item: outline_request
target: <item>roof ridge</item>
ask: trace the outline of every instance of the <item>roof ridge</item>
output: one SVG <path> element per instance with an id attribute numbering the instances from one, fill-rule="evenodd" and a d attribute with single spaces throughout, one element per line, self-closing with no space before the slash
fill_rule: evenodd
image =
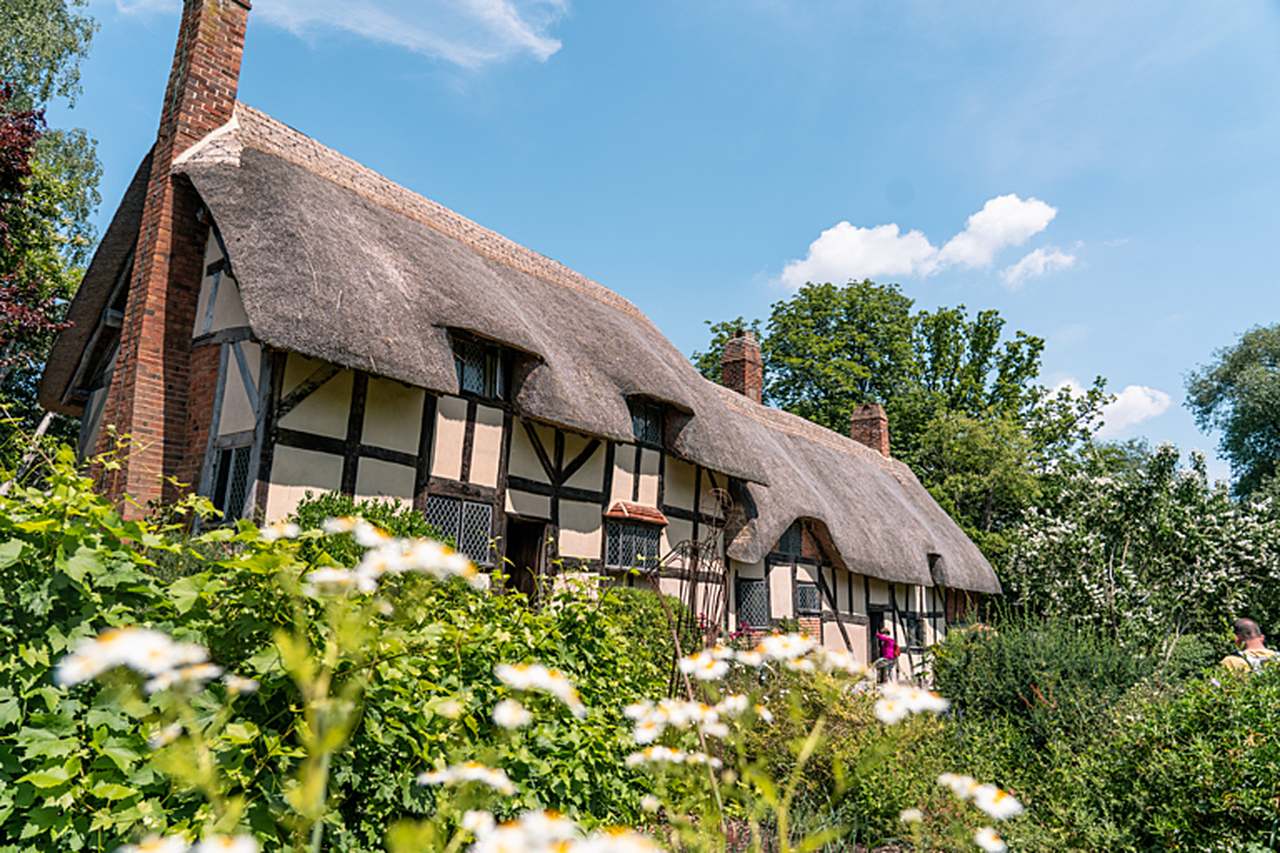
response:
<path id="1" fill-rule="evenodd" d="M 625 297 L 562 263 L 526 247 L 425 196 L 395 182 L 370 168 L 257 109 L 237 100 L 235 112 L 242 144 L 278 157 L 355 193 L 374 205 L 417 222 L 460 242 L 491 261 L 538 278 L 548 283 L 570 289 L 653 325 L 647 316 Z M 321 171 L 316 168 L 322 164 L 328 167 Z"/>

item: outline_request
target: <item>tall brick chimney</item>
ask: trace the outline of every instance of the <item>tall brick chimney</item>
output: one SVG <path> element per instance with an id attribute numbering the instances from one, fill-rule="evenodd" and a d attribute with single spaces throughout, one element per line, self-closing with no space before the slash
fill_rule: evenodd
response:
<path id="1" fill-rule="evenodd" d="M 120 469 L 102 474 L 101 485 L 116 500 L 127 494 L 142 502 L 176 498 L 178 490 L 165 481 L 170 476 L 191 484 L 198 474 L 205 448 L 200 435 L 200 419 L 209 420 L 209 412 L 187 412 L 190 382 L 209 382 L 217 373 L 217 347 L 193 351 L 191 345 L 208 225 L 200 222 L 198 196 L 186 180 L 170 176 L 173 162 L 184 150 L 233 118 L 250 4 L 249 0 L 184 0 L 177 44 L 152 157 L 151 171 L 134 256 L 134 264 L 117 359 L 102 422 L 133 438 L 128 460 Z M 111 449 L 110 436 L 104 431 L 99 450 Z"/>
<path id="2" fill-rule="evenodd" d="M 722 355 L 722 384 L 758 403 L 762 403 L 763 377 L 763 366 L 761 349 L 752 332 L 744 329 L 738 329 L 732 338 L 725 343 Z"/>
<path id="3" fill-rule="evenodd" d="M 890 456 L 890 438 L 887 414 L 881 404 L 869 403 L 858 407 L 852 415 L 850 436 L 855 440 L 875 450 L 886 457 Z"/>

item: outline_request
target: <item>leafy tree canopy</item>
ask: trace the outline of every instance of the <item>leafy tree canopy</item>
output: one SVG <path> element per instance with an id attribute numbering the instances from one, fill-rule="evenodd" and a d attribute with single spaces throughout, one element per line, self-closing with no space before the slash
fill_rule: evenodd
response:
<path id="1" fill-rule="evenodd" d="M 1244 334 L 1236 344 L 1218 351 L 1211 362 L 1192 372 L 1187 381 L 1188 404 L 1202 429 L 1221 431 L 1220 451 L 1231 463 L 1236 480 L 1235 489 L 1239 495 L 1251 495 L 1276 475 L 1280 452 L 1280 324 L 1252 329 Z"/>
<path id="2" fill-rule="evenodd" d="M 806 284 L 792 298 L 774 303 L 767 323 L 737 319 L 709 324 L 712 338 L 708 350 L 693 355 L 701 373 L 718 382 L 723 345 L 739 329 L 752 329 L 762 344 L 766 402 L 845 434 L 855 408 L 870 401 L 884 405 L 890 420 L 894 455 L 910 464 L 922 481 L 992 557 L 1003 547 L 997 531 L 1012 523 L 1040 491 L 1042 475 L 1058 466 L 1097 430 L 1106 399 L 1101 378 L 1084 395 L 1065 389 L 1053 393 L 1038 383 L 1044 340 L 1020 331 L 1007 336 L 1004 319 L 993 309 L 972 314 L 963 306 L 919 311 L 898 286 L 864 281 L 844 285 Z"/>
<path id="3" fill-rule="evenodd" d="M 81 91 L 79 65 L 88 52 L 92 38 L 97 29 L 96 23 L 80 11 L 88 7 L 88 0 L 6 0 L 0 7 L 0 78 L 13 86 L 13 106 L 19 110 L 38 108 L 59 97 L 73 102 Z"/>

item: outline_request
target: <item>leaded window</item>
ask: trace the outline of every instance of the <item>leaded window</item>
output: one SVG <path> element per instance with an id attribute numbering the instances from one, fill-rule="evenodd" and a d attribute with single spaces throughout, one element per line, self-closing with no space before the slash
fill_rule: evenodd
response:
<path id="1" fill-rule="evenodd" d="M 252 448 L 250 444 L 241 446 L 224 448 L 214 450 L 213 490 L 211 500 L 215 507 L 223 513 L 225 520 L 233 521 L 241 517 L 245 508 L 249 487 L 248 478 Z"/>
<path id="2" fill-rule="evenodd" d="M 798 581 L 795 586 L 795 609 L 797 614 L 818 614 L 821 609 L 819 590 L 817 583 Z"/>
<path id="3" fill-rule="evenodd" d="M 606 565 L 611 567 L 626 568 L 650 568 L 655 566 L 660 558 L 660 528 L 653 525 L 610 521 L 607 525 L 606 550 Z"/>
<path id="4" fill-rule="evenodd" d="M 494 400 L 505 400 L 507 395 L 506 382 L 506 359 L 501 347 L 471 339 L 459 338 L 454 341 L 455 366 L 460 392 Z"/>
<path id="5" fill-rule="evenodd" d="M 431 494 L 427 499 L 426 520 L 443 536 L 452 538 L 459 552 L 465 554 L 474 562 L 480 565 L 489 565 L 493 564 L 492 551 L 492 518 L 493 508 L 490 504 Z"/>
<path id="6" fill-rule="evenodd" d="M 639 443 L 657 446 L 661 446 L 663 442 L 663 409 L 661 405 L 650 401 L 640 400 L 632 400 L 629 404 L 632 418 L 633 434 Z"/>
<path id="7" fill-rule="evenodd" d="M 770 621 L 769 606 L 766 581 L 761 579 L 751 579 L 738 577 L 736 581 L 736 594 L 737 618 L 739 627 L 760 628 L 768 628 Z"/>

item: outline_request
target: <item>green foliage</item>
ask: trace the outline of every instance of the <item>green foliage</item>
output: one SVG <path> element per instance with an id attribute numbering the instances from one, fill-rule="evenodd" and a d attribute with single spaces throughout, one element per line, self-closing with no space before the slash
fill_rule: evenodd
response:
<path id="1" fill-rule="evenodd" d="M 20 104 L 27 108 L 43 106 L 56 97 L 73 101 L 80 91 L 79 63 L 87 53 L 98 24 L 80 11 L 88 8 L 88 0 L 7 0 L 0 8 L 0 80 L 6 80 L 16 88 Z"/>
<path id="2" fill-rule="evenodd" d="M 1004 533 L 1038 497 L 1046 477 L 1090 441 L 1100 424 L 1100 410 L 1107 400 L 1101 378 L 1088 390 L 1063 388 L 1053 393 L 1038 384 L 1044 341 L 1020 331 L 1006 336 L 1004 319 L 994 309 L 971 314 L 962 306 L 920 312 L 898 286 L 862 281 L 845 285 L 807 284 L 790 298 L 775 303 L 762 332 L 760 321 L 736 320 L 711 324 L 711 347 L 692 356 L 700 372 L 719 382 L 722 347 L 737 328 L 753 328 L 762 344 L 766 402 L 845 434 L 856 406 L 872 401 L 884 405 L 890 420 L 894 455 L 911 466 L 923 483 L 994 561 L 1002 559 L 1006 548 Z"/>
<path id="3" fill-rule="evenodd" d="M 294 824 L 280 821 L 285 803 L 295 803 L 312 725 L 293 712 L 303 698 L 287 641 L 325 645 L 324 611 L 318 602 L 298 607 L 297 580 L 315 562 L 330 557 L 312 532 L 293 542 L 266 543 L 248 523 L 189 538 L 180 526 L 123 520 L 73 469 L 69 450 L 44 475 L 49 492 L 22 488 L 0 502 L 0 642 L 13 651 L 0 659 L 0 838 L 12 839 L 0 850 L 111 849 L 146 832 L 196 830 L 225 813 L 272 847 L 294 837 Z M 349 744 L 330 758 L 324 849 L 361 850 L 379 847 L 391 822 L 435 811 L 436 793 L 413 784 L 416 773 L 449 762 L 479 757 L 503 765 L 525 793 L 506 802 L 505 809 L 544 805 L 583 816 L 588 823 L 633 819 L 648 785 L 621 760 L 632 746 L 621 735 L 623 704 L 665 692 L 668 670 L 655 664 L 648 637 L 615 615 L 629 606 L 561 592 L 535 612 L 516 594 L 493 595 L 408 574 L 383 583 L 389 612 L 376 605 L 345 629 L 366 638 L 358 654 L 334 670 L 334 695 L 357 709 Z M 146 741 L 175 711 L 163 696 L 135 699 L 123 675 L 62 692 L 51 681 L 51 667 L 79 641 L 109 627 L 142 624 L 208 647 L 215 663 L 261 682 L 258 692 L 232 699 L 219 686 L 192 699 L 196 715 L 210 722 L 205 745 L 222 778 L 223 813 L 212 805 L 193 739 L 184 738 L 153 752 Z M 580 721 L 550 701 L 529 703 L 538 714 L 535 724 L 513 735 L 495 726 L 488 712 L 507 691 L 492 677 L 495 663 L 536 659 L 573 677 L 591 711 Z M 310 518 L 333 508 L 358 511 L 409 531 L 421 524 L 393 507 L 357 505 L 319 497 L 299 513 Z M 179 519 L 207 506 L 195 501 L 173 511 Z"/>
<path id="4" fill-rule="evenodd" d="M 394 537 L 409 538 L 432 538 L 454 545 L 452 541 L 444 538 L 427 522 L 424 514 L 398 501 L 390 500 L 359 500 L 353 497 L 334 492 L 315 494 L 308 492 L 299 503 L 290 519 L 304 530 L 320 530 L 324 520 L 334 518 L 361 517 Z M 301 541 L 300 548 L 301 556 L 310 563 L 353 567 L 364 549 L 358 546 L 351 534 L 342 534 L 322 540 L 314 539 Z"/>
<path id="5" fill-rule="evenodd" d="M 1236 493 L 1248 496 L 1277 475 L 1277 462 L 1280 458 L 1280 324 L 1248 330 L 1234 345 L 1217 351 L 1212 361 L 1193 372 L 1187 380 L 1188 404 L 1202 429 L 1221 431 L 1220 451 L 1232 463 Z"/>
<path id="6" fill-rule="evenodd" d="M 1237 502 L 1223 488 L 1209 485 L 1203 458 L 1195 454 L 1185 468 L 1176 449 L 1165 445 L 1143 456 L 1131 449 L 1058 471 L 1052 491 L 1010 536 L 1012 547 L 1000 574 L 1011 602 L 1026 611 L 1102 627 L 1127 647 L 1140 648 L 1154 637 L 1191 633 L 1212 634 L 1222 632 L 1234 617 L 1249 616 L 1268 626 L 1280 618 L 1280 504 L 1266 500 Z"/>

